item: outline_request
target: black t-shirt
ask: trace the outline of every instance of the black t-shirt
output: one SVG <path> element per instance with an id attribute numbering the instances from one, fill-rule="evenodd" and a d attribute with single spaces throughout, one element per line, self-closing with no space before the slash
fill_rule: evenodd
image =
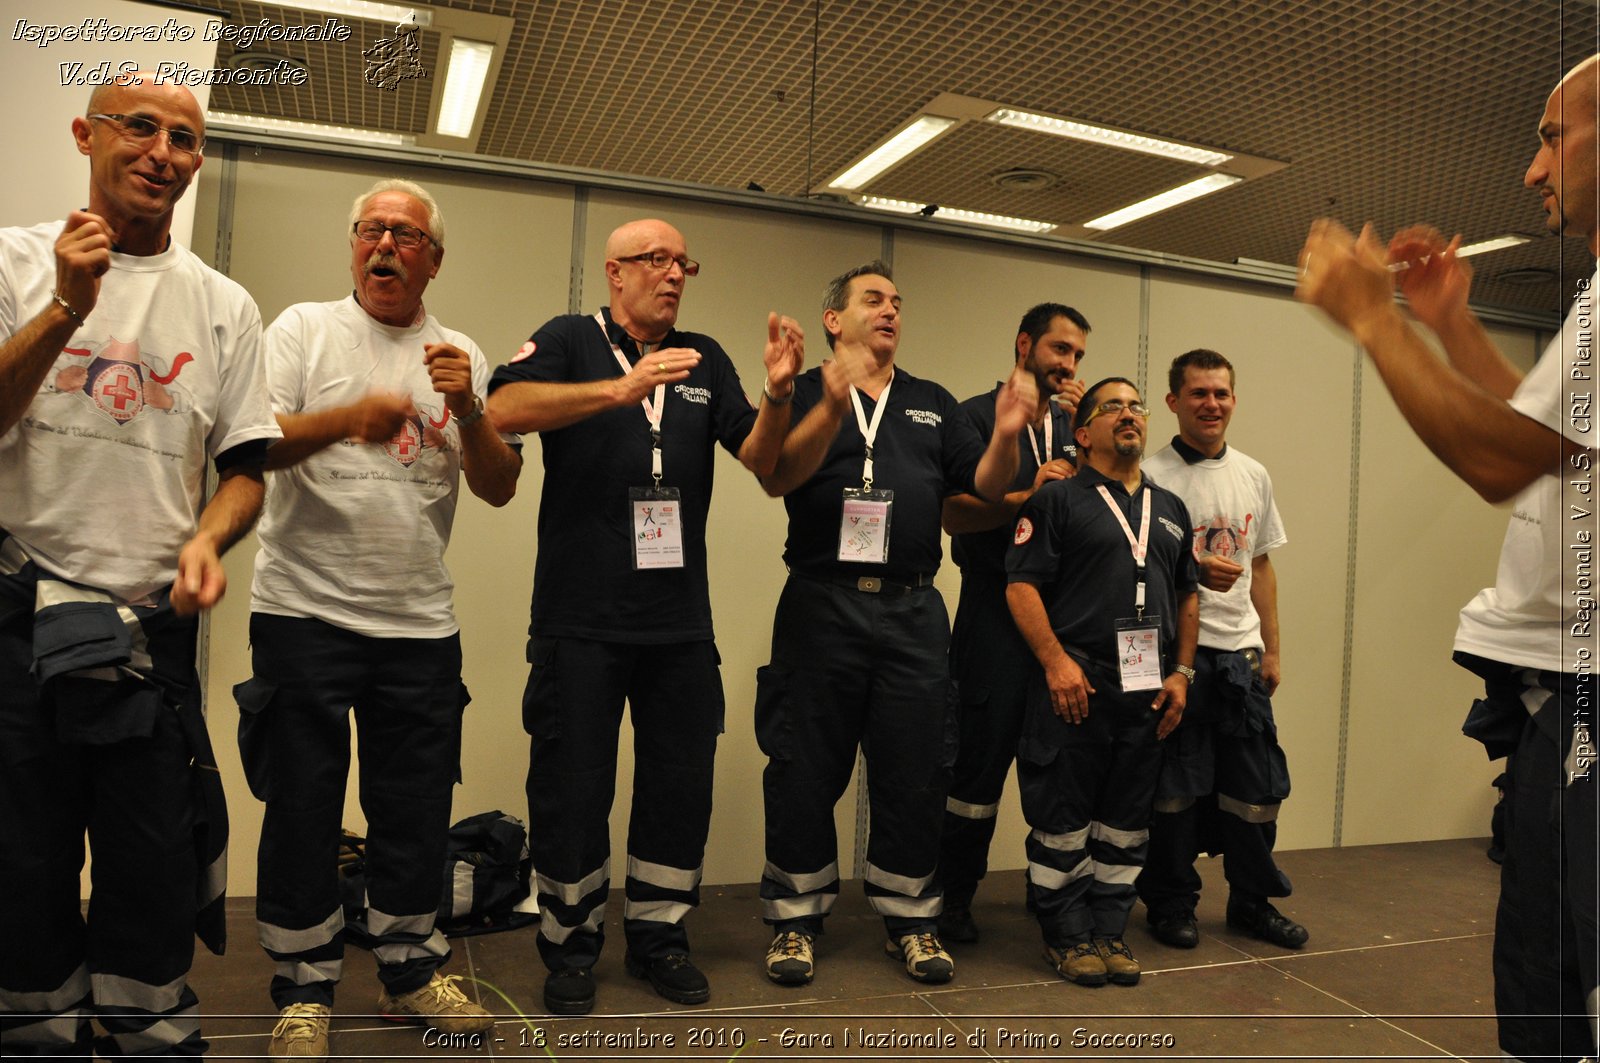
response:
<path id="1" fill-rule="evenodd" d="M 565 427 L 540 433 L 545 474 L 538 518 L 538 540 L 530 634 L 637 643 L 662 643 L 709 639 L 713 636 L 707 577 L 705 530 L 713 483 L 714 442 L 736 455 L 757 418 L 728 356 L 710 336 L 672 330 L 660 346 L 693 348 L 704 356 L 686 380 L 667 386 L 662 415 L 663 486 L 680 489 L 685 567 L 636 571 L 633 566 L 631 487 L 652 487 L 650 423 L 639 403 L 602 412 Z M 488 391 L 515 382 L 592 382 L 622 375 L 610 345 L 615 341 L 631 364 L 640 357 L 636 345 L 605 311 L 609 341 L 592 316 L 563 315 L 542 326 L 513 361 L 494 370 Z"/>
<path id="2" fill-rule="evenodd" d="M 1047 483 L 1026 502 L 1018 516 L 1006 561 L 1009 583 L 1025 582 L 1038 586 L 1057 639 L 1079 663 L 1117 674 L 1116 620 L 1135 617 L 1137 568 L 1127 534 L 1096 488 L 1104 484 L 1136 538 L 1139 532 L 1145 492 L 1153 494 L 1148 544 L 1145 617 L 1158 616 L 1164 671 L 1170 669 L 1176 634 L 1177 603 L 1197 588 L 1197 571 L 1191 547 L 1191 521 L 1182 499 L 1146 478 L 1132 497 L 1123 485 L 1086 466 L 1070 479 Z"/>
<path id="3" fill-rule="evenodd" d="M 973 479 L 987 441 L 978 437 L 948 390 L 896 367 L 874 445 L 874 489 L 893 490 L 887 565 L 838 561 L 844 488 L 861 488 L 866 445 L 852 409 L 844 415 L 840 429 L 815 475 L 784 497 L 789 523 L 784 559 L 792 570 L 850 576 L 880 576 L 900 580 L 934 574 L 942 560 L 941 517 L 943 499 L 951 494 L 974 491 Z M 793 424 L 822 399 L 821 367 L 805 372 L 795 381 Z M 858 391 L 866 419 L 870 425 L 877 403 Z"/>
<path id="4" fill-rule="evenodd" d="M 1012 522 L 1007 521 L 994 529 L 952 536 L 952 558 L 966 576 L 985 576 L 1004 581 L 1006 574 L 1005 557 L 1012 540 Z M 1051 434 L 1046 461 L 1063 458 L 1075 463 L 1077 452 L 1072 426 L 1073 414 L 1057 403 L 1049 403 L 1047 415 Z M 1018 434 L 1019 460 L 1018 475 L 1008 490 L 1021 490 L 1030 486 L 1040 466 L 1038 456 L 1047 445 L 1042 423 Z M 960 404 L 960 411 L 967 417 L 979 439 L 987 442 L 994 430 L 997 395 L 1003 385 L 998 384 L 991 392 L 972 397 Z"/>

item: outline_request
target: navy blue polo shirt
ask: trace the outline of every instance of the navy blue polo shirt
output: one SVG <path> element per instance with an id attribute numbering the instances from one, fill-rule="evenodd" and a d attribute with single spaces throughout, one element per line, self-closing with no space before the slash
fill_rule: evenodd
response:
<path id="1" fill-rule="evenodd" d="M 952 395 L 939 384 L 916 377 L 896 367 L 874 446 L 874 488 L 894 491 L 886 565 L 837 561 L 844 488 L 861 488 L 866 445 L 852 409 L 845 413 L 839 430 L 815 475 L 784 497 L 789 520 L 784 559 L 792 570 L 849 577 L 880 576 L 897 581 L 935 573 L 942 559 L 941 514 L 945 496 L 974 491 L 973 478 L 988 441 L 977 436 Z M 795 383 L 793 424 L 823 398 L 820 366 L 801 374 Z M 877 405 L 873 400 L 858 392 L 869 425 Z"/>
<path id="2" fill-rule="evenodd" d="M 987 576 L 1003 581 L 1006 575 L 1005 556 L 1011 544 L 1012 522 L 1004 522 L 999 526 L 989 530 L 952 536 L 952 558 L 966 576 Z M 1030 487 L 1040 466 L 1037 453 L 1046 446 L 1042 424 L 1032 428 L 1032 438 L 1026 429 L 1018 435 L 1019 459 L 1018 475 L 1007 491 L 1023 490 Z M 1045 461 L 1061 458 L 1076 462 L 1077 449 L 1072 428 L 1073 415 L 1064 407 L 1056 403 L 1049 403 L 1047 415 L 1051 423 L 1051 450 Z M 969 421 L 978 438 L 986 442 L 993 435 L 997 396 L 1004 384 L 998 384 L 991 392 L 973 397 L 961 403 L 960 410 Z"/>
<path id="3" fill-rule="evenodd" d="M 704 532 L 712 493 L 714 443 L 736 455 L 757 418 L 727 353 L 709 336 L 673 329 L 660 346 L 692 348 L 703 356 L 686 380 L 667 386 L 661 425 L 664 486 L 681 490 L 684 568 L 633 570 L 631 487 L 652 487 L 650 423 L 639 403 L 598 413 L 562 428 L 540 432 L 544 477 L 538 520 L 538 535 L 530 634 L 635 643 L 698 641 L 713 638 Z M 494 370 L 488 391 L 515 382 L 582 383 L 614 378 L 623 373 L 610 348 L 614 341 L 632 365 L 640 356 L 635 344 L 604 310 L 609 341 L 591 315 L 560 315 L 542 326 L 513 361 Z"/>
<path id="4" fill-rule="evenodd" d="M 1145 617 L 1158 616 L 1164 672 L 1170 670 L 1175 642 L 1178 603 L 1197 589 L 1197 570 L 1192 551 L 1189 513 L 1180 497 L 1145 478 L 1132 497 L 1122 484 L 1085 465 L 1074 478 L 1047 483 L 1025 503 L 1018 516 L 1006 562 L 1009 583 L 1027 582 L 1038 587 L 1057 638 L 1079 665 L 1117 674 L 1116 620 L 1135 617 L 1137 568 L 1126 533 L 1096 488 L 1104 484 L 1136 537 L 1139 532 L 1145 493 L 1153 495 L 1146 570 Z"/>

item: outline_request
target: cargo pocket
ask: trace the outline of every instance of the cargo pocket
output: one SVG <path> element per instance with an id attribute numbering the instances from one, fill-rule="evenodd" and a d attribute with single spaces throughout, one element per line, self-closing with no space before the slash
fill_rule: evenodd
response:
<path id="1" fill-rule="evenodd" d="M 1268 785 L 1271 797 L 1280 804 L 1290 796 L 1290 779 L 1286 756 L 1277 740 L 1275 726 L 1262 737 L 1267 749 Z"/>
<path id="2" fill-rule="evenodd" d="M 754 715 L 755 734 L 760 750 L 772 760 L 785 761 L 791 759 L 793 730 L 791 703 L 791 690 L 792 674 L 789 669 L 770 664 L 758 668 L 756 675 L 757 688 Z"/>
<path id="3" fill-rule="evenodd" d="M 713 640 L 710 646 L 712 661 L 712 668 L 715 674 L 715 681 L 713 688 L 716 701 L 716 734 L 720 736 L 726 733 L 726 700 L 720 672 L 722 660 L 720 653 Z"/>
<path id="4" fill-rule="evenodd" d="M 277 695 L 278 686 L 260 678 L 252 678 L 233 686 L 233 693 L 240 712 L 238 734 L 238 740 L 243 768 L 250 791 L 259 800 L 266 802 L 270 796 L 269 782 L 272 777 L 270 758 L 270 724 L 264 715 Z"/>
<path id="5" fill-rule="evenodd" d="M 535 739 L 546 741 L 560 738 L 561 732 L 559 676 L 557 657 L 559 639 L 534 637 L 529 639 L 526 655 L 530 671 L 523 698 L 522 715 L 524 731 Z"/>
<path id="6" fill-rule="evenodd" d="M 984 713 L 985 705 L 970 706 L 965 700 L 962 690 L 951 680 L 947 689 L 943 749 L 941 759 L 941 767 L 948 770 L 953 767 L 959 754 L 962 740 L 963 721 L 970 716 Z M 987 702 L 987 690 L 974 686 L 974 690 L 981 691 L 984 701 Z"/>
<path id="7" fill-rule="evenodd" d="M 458 718 L 455 737 L 454 772 L 455 783 L 459 784 L 463 782 L 462 761 L 462 749 L 464 725 L 464 713 L 472 699 L 466 684 L 462 681 L 459 685 L 459 699 Z"/>

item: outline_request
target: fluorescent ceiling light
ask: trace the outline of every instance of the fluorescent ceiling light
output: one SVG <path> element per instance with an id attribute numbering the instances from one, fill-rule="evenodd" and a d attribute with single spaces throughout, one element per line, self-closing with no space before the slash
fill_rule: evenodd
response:
<path id="1" fill-rule="evenodd" d="M 1457 250 L 1457 257 L 1467 257 L 1516 246 L 1530 242 L 1530 238 L 1517 235 L 1506 235 L 1495 238 L 1463 246 Z"/>
<path id="2" fill-rule="evenodd" d="M 210 129 L 225 126 L 295 134 L 324 139 L 346 140 L 368 145 L 405 146 L 412 142 L 412 138 L 401 134 L 378 130 L 340 126 L 227 112 L 209 112 L 207 123 Z"/>
<path id="3" fill-rule="evenodd" d="M 926 209 L 928 205 L 924 203 L 870 195 L 860 196 L 859 204 L 875 209 L 898 213 L 909 214 L 918 213 Z"/>
<path id="4" fill-rule="evenodd" d="M 1125 150 L 1135 151 L 1199 165 L 1214 166 L 1230 160 L 1232 155 L 1216 151 L 1033 112 L 1002 108 L 988 115 L 986 120 L 998 124 L 1052 134 Z"/>
<path id="5" fill-rule="evenodd" d="M 1093 230 L 1109 230 L 1218 191 L 1244 181 L 1242 177 L 1229 174 L 1213 173 L 1084 223 L 1084 227 Z"/>
<path id="6" fill-rule="evenodd" d="M 929 216 L 944 220 L 989 226 L 1033 233 L 1045 232 L 1057 228 L 1057 223 L 940 206 L 935 208 Z M 928 210 L 929 204 L 868 195 L 860 198 L 861 205 L 876 209 L 905 214 L 921 213 Z"/>
<path id="7" fill-rule="evenodd" d="M 830 183 L 830 187 L 853 191 L 858 190 L 880 174 L 942 134 L 957 123 L 956 119 L 923 114 Z"/>
<path id="8" fill-rule="evenodd" d="M 432 26 L 434 13 L 428 9 L 418 9 L 414 5 L 373 2 L 366 0 L 271 0 L 276 6 L 365 20 L 394 25 L 413 23 L 420 26 Z"/>
<path id="9" fill-rule="evenodd" d="M 493 55 L 493 44 L 453 37 L 435 133 L 464 138 L 471 134 Z"/>

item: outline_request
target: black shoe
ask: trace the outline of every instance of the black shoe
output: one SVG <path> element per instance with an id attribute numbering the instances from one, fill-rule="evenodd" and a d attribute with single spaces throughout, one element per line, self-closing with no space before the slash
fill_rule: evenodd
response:
<path id="1" fill-rule="evenodd" d="M 548 973 L 543 990 L 545 1008 L 549 1013 L 559 1015 L 579 1015 L 591 1013 L 595 1004 L 595 988 L 592 973 L 588 968 L 565 968 Z"/>
<path id="2" fill-rule="evenodd" d="M 961 943 L 973 943 L 979 940 L 979 929 L 973 918 L 969 907 L 947 905 L 938 917 L 937 926 L 939 936 L 946 941 Z"/>
<path id="3" fill-rule="evenodd" d="M 1285 917 L 1272 904 L 1264 902 L 1255 905 L 1229 900 L 1226 918 L 1228 925 L 1245 931 L 1260 939 L 1284 948 L 1299 949 L 1309 940 L 1309 933 L 1305 927 Z"/>
<path id="4" fill-rule="evenodd" d="M 669 1001 L 688 1005 L 706 1003 L 710 993 L 708 981 L 684 953 L 674 953 L 643 961 L 630 952 L 625 955 L 625 966 L 627 973 L 636 978 L 647 978 L 657 993 Z"/>
<path id="5" fill-rule="evenodd" d="M 1151 913 L 1149 920 L 1150 933 L 1160 942 L 1173 948 L 1190 949 L 1197 947 L 1199 934 L 1196 921 L 1192 912 L 1181 911 L 1158 916 Z"/>

